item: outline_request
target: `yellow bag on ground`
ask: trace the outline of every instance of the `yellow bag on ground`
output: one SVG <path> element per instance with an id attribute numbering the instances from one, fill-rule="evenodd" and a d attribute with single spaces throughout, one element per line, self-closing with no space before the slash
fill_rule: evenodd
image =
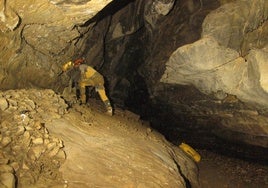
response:
<path id="1" fill-rule="evenodd" d="M 200 162 L 201 158 L 200 154 L 197 152 L 190 146 L 184 143 L 181 143 L 179 146 L 183 151 L 193 158 L 195 162 Z"/>

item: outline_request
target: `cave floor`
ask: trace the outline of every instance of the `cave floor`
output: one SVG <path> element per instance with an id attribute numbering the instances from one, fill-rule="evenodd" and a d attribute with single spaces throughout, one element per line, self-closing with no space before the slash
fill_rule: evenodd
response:
<path id="1" fill-rule="evenodd" d="M 196 149 L 203 159 L 197 164 L 199 169 L 199 178 L 200 188 L 257 188 L 264 188 L 268 187 L 268 165 L 245 161 L 244 160 L 215 153 L 204 149 L 200 150 Z M 119 109 L 116 110 L 116 115 L 111 118 L 117 121 L 122 121 L 122 117 L 130 127 L 135 127 L 135 121 L 139 120 L 139 116 L 131 112 L 126 111 Z M 89 103 L 91 103 L 91 106 L 88 105 L 93 111 L 104 112 L 102 104 L 100 101 L 91 100 Z M 103 118 L 103 116 L 95 116 L 95 118 Z M 111 122 L 110 121 L 106 121 L 108 127 Z M 126 131 L 129 128 L 125 127 Z M 95 119 L 100 122 L 100 120 Z M 128 130 L 131 131 L 132 129 Z"/>
<path id="2" fill-rule="evenodd" d="M 268 165 L 251 162 L 231 157 L 221 155 L 210 151 L 204 150 L 198 150 L 198 151 L 202 157 L 202 159 L 198 165 L 199 167 L 199 175 L 200 183 L 202 188 L 216 188 L 214 187 L 221 188 L 268 188 Z"/>
<path id="3" fill-rule="evenodd" d="M 201 161 L 197 164 L 199 169 L 199 176 L 200 188 L 254 188 L 264 188 L 268 187 L 268 164 L 262 164 L 251 162 L 236 158 L 222 155 L 214 152 L 202 149 L 203 150 L 197 150 L 202 157 Z M 131 122 L 133 123 L 133 119 L 139 119 L 139 116 L 130 112 L 128 113 L 124 113 L 125 117 L 131 121 L 126 123 L 132 127 Z M 102 105 L 94 100 L 90 102 L 95 104 L 92 106 L 95 110 L 98 109 L 102 109 Z M 120 117 L 121 108 L 116 111 L 117 115 L 112 118 Z M 104 111 L 100 110 L 98 111 Z"/>

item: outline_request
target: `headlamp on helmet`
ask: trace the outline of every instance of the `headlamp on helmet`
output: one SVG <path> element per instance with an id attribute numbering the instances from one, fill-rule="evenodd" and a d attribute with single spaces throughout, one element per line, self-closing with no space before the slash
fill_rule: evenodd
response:
<path id="1" fill-rule="evenodd" d="M 74 66 L 78 66 L 85 62 L 85 59 L 83 58 L 78 58 L 80 59 L 76 59 L 74 62 Z"/>

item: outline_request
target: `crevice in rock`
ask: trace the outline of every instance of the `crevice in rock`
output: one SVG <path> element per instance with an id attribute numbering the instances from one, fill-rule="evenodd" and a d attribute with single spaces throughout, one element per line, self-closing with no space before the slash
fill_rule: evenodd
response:
<path id="1" fill-rule="evenodd" d="M 183 178 L 185 182 L 186 186 L 186 188 L 192 188 L 191 184 L 189 180 L 183 173 L 180 166 L 176 161 L 175 159 L 174 162 L 176 165 L 179 172 Z"/>
<path id="2" fill-rule="evenodd" d="M 92 18 L 86 22 L 84 22 L 86 23 L 80 26 L 85 27 L 86 27 L 93 23 L 97 23 L 103 19 L 108 17 L 109 16 L 113 15 L 117 12 L 122 9 L 129 4 L 135 2 L 136 0 L 114 0 L 110 3 L 100 11 Z"/>

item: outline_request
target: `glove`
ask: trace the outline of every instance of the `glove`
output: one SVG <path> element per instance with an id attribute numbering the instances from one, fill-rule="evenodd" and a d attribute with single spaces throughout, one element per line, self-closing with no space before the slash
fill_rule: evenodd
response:
<path id="1" fill-rule="evenodd" d="M 71 68 L 73 67 L 73 63 L 70 61 L 66 63 L 62 66 L 62 71 L 65 72 Z"/>

